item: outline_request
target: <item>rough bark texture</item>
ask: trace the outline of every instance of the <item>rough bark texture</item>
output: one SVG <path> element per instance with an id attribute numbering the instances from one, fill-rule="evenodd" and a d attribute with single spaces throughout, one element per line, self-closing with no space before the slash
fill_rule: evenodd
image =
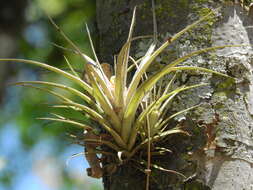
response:
<path id="1" fill-rule="evenodd" d="M 194 72 L 182 73 L 178 79 L 178 84 L 190 84 L 202 82 L 211 82 L 210 86 L 196 89 L 180 95 L 171 112 L 176 111 L 202 102 L 202 106 L 188 114 L 176 119 L 192 134 L 191 138 L 178 135 L 171 137 L 161 144 L 174 152 L 161 157 L 154 157 L 151 162 L 165 168 L 182 172 L 189 179 L 183 179 L 171 173 L 152 169 L 150 189 L 155 190 L 195 189 L 230 190 L 253 190 L 253 85 L 252 62 L 253 54 L 252 47 L 248 47 L 228 48 L 192 58 L 184 63 L 188 65 L 201 66 L 225 73 L 236 78 L 236 83 L 231 80 L 212 75 L 204 75 Z M 168 64 L 170 60 L 200 48 L 229 44 L 253 44 L 253 16 L 242 8 L 239 4 L 215 2 L 204 0 L 156 0 L 156 11 L 158 22 L 159 41 L 163 42 L 199 17 L 217 6 L 223 6 L 216 18 L 209 20 L 185 35 L 175 43 L 157 60 L 158 64 Z M 151 1 L 141 0 L 135 1 L 127 0 L 97 0 L 97 20 L 100 37 L 100 46 L 99 50 L 102 60 L 112 63 L 113 55 L 117 54 L 121 46 L 126 40 L 133 7 L 138 4 L 137 15 L 137 22 L 135 30 L 135 36 L 140 35 L 152 34 L 152 22 Z M 115 173 L 103 176 L 105 190 L 145 189 L 145 174 L 139 170 L 141 166 L 133 161 L 119 167 Z M 131 54 L 141 56 L 151 40 L 143 40 L 135 43 Z"/>

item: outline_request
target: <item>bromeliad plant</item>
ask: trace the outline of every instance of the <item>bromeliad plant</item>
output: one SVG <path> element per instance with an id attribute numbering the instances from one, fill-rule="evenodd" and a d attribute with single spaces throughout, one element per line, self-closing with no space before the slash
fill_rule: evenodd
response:
<path id="1" fill-rule="evenodd" d="M 57 73 L 69 79 L 73 82 L 82 87 L 81 91 L 66 85 L 52 82 L 38 81 L 27 81 L 16 83 L 18 85 L 23 85 L 33 87 L 40 85 L 62 89 L 80 98 L 84 101 L 83 105 L 48 88 L 36 87 L 49 93 L 59 98 L 59 104 L 54 106 L 59 108 L 68 109 L 86 114 L 98 125 L 101 130 L 97 132 L 96 127 L 55 114 L 53 118 L 40 118 L 42 119 L 66 123 L 74 125 L 86 131 L 84 140 L 86 144 L 87 158 L 91 166 L 91 177 L 102 177 L 102 172 L 99 161 L 96 154 L 98 153 L 107 154 L 97 147 L 107 146 L 112 154 L 116 155 L 120 164 L 131 158 L 141 150 L 148 146 L 148 172 L 150 169 L 150 144 L 158 142 L 163 138 L 171 134 L 186 132 L 178 127 L 171 128 L 167 128 L 168 121 L 177 115 L 184 113 L 196 107 L 196 106 L 183 110 L 166 118 L 167 106 L 179 92 L 202 86 L 208 84 L 198 84 L 190 86 L 181 86 L 175 89 L 171 88 L 175 75 L 167 85 L 157 85 L 159 80 L 166 75 L 180 71 L 199 71 L 211 73 L 226 77 L 227 75 L 204 68 L 192 66 L 183 66 L 182 63 L 187 59 L 205 52 L 227 47 L 233 47 L 228 45 L 224 46 L 205 48 L 191 53 L 175 60 L 160 70 L 150 76 L 145 73 L 149 67 L 166 47 L 203 21 L 210 17 L 213 13 L 211 12 L 197 21 L 176 34 L 156 49 L 156 43 L 152 43 L 144 56 L 138 60 L 134 60 L 134 58 L 129 55 L 131 42 L 136 39 L 132 37 L 135 20 L 135 14 L 136 10 L 134 9 L 133 16 L 128 37 L 126 42 L 119 53 L 114 64 L 114 75 L 106 73 L 102 63 L 101 65 L 97 57 L 87 28 L 88 34 L 95 59 L 91 58 L 80 50 L 63 32 L 54 22 L 50 19 L 53 24 L 64 38 L 68 41 L 73 48 L 75 53 L 82 57 L 85 61 L 86 80 L 82 79 L 75 71 L 69 62 L 67 62 L 71 72 L 67 72 L 58 68 L 37 61 L 20 59 L 0 59 L 1 62 L 11 61 L 32 64 Z M 128 75 L 132 67 L 135 67 L 135 71 L 130 81 Z M 132 66 L 128 65 L 132 62 Z"/>

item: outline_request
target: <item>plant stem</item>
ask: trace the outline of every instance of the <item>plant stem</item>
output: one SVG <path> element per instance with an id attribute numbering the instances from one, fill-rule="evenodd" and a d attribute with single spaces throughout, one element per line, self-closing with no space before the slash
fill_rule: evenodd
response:
<path id="1" fill-rule="evenodd" d="M 146 176 L 147 174 L 146 181 L 146 190 L 149 190 L 149 185 L 151 170 L 150 168 L 151 164 L 151 155 L 150 150 L 151 152 L 150 148 L 151 150 L 150 135 L 150 125 L 148 117 L 147 119 L 147 123 L 148 131 L 147 129 L 148 133 L 148 140 L 147 155 L 147 169 L 145 170 Z"/>

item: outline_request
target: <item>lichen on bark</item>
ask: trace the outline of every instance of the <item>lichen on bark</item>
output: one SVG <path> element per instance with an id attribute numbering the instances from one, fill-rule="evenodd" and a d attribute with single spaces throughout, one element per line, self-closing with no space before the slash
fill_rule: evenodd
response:
<path id="1" fill-rule="evenodd" d="M 194 189 L 198 190 L 205 189 L 219 190 L 226 189 L 235 190 L 240 189 L 251 190 L 253 182 L 252 168 L 253 158 L 253 125 L 253 111 L 252 56 L 252 48 L 248 47 L 229 48 L 195 57 L 186 61 L 185 65 L 201 66 L 225 73 L 238 79 L 235 81 L 212 75 L 203 75 L 197 72 L 179 73 L 177 81 L 178 85 L 184 84 L 188 85 L 203 82 L 210 82 L 210 86 L 203 87 L 181 94 L 172 106 L 171 113 L 202 102 L 200 107 L 189 113 L 176 119 L 173 124 L 180 122 L 192 135 L 191 137 L 175 136 L 169 138 L 161 144 L 174 152 L 163 157 L 156 157 L 151 161 L 165 168 L 175 170 L 183 173 L 188 177 L 196 174 L 196 178 L 183 182 L 179 177 L 172 174 L 153 169 L 151 177 L 152 181 L 150 189 L 154 190 L 163 189 Z M 156 62 L 167 65 L 171 60 L 197 49 L 218 45 L 237 44 L 252 44 L 253 35 L 251 26 L 253 22 L 242 7 L 238 4 L 228 3 L 222 4 L 222 1 L 194 0 L 166 1 L 156 0 L 156 7 L 159 41 L 162 42 L 210 10 L 222 6 L 222 8 L 216 16 L 185 35 L 162 54 Z M 137 4 L 137 23 L 134 36 L 152 34 L 152 22 L 151 3 L 143 0 L 133 1 L 97 0 L 98 15 L 97 19 L 100 32 L 100 46 L 101 60 L 112 61 L 112 55 L 116 55 L 126 38 L 130 20 L 132 8 Z M 139 165 L 131 161 L 128 165 L 119 166 L 118 171 L 110 176 L 104 176 L 105 189 L 143 189 L 144 185 L 145 174 L 138 170 Z M 135 55 L 142 52 L 150 40 L 143 40 L 136 43 L 131 54 Z M 238 171 L 242 178 L 237 176 Z"/>

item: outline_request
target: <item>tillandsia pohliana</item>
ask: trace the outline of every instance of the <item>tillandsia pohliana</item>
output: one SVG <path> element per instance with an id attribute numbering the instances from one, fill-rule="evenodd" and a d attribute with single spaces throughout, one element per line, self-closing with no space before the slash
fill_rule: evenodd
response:
<path id="1" fill-rule="evenodd" d="M 109 64 L 100 64 L 93 45 L 88 27 L 87 30 L 92 50 L 94 55 L 93 59 L 81 51 L 65 34 L 54 22 L 49 16 L 49 18 L 53 25 L 61 35 L 72 47 L 72 51 L 81 57 L 84 61 L 85 79 L 77 73 L 67 59 L 66 60 L 70 71 L 68 72 L 48 64 L 33 60 L 2 58 L 0 62 L 8 62 L 25 63 L 37 66 L 51 71 L 71 80 L 75 84 L 80 86 L 81 90 L 60 83 L 43 81 L 25 81 L 14 83 L 20 85 L 38 89 L 49 93 L 59 99 L 59 103 L 53 106 L 60 109 L 66 109 L 82 113 L 89 116 L 90 124 L 85 123 L 57 114 L 53 114 L 54 117 L 45 117 L 40 119 L 54 121 L 72 125 L 84 130 L 83 141 L 86 148 L 85 155 L 90 165 L 89 174 L 91 177 L 100 178 L 103 174 L 103 168 L 97 155 L 100 154 L 104 157 L 113 155 L 116 159 L 116 165 L 125 164 L 142 150 L 146 150 L 148 145 L 148 157 L 144 164 L 147 165 L 146 173 L 148 182 L 151 170 L 150 167 L 166 170 L 150 163 L 150 144 L 154 145 L 169 135 L 181 133 L 187 135 L 187 132 L 178 126 L 172 127 L 167 126 L 169 121 L 178 115 L 185 113 L 197 107 L 198 105 L 180 111 L 168 117 L 167 114 L 167 107 L 178 93 L 191 89 L 207 85 L 206 83 L 197 84 L 189 86 L 180 86 L 172 89 L 172 84 L 176 77 L 176 73 L 182 71 L 197 71 L 219 75 L 223 77 L 233 78 L 227 75 L 206 68 L 194 66 L 183 66 L 184 61 L 200 54 L 228 47 L 237 47 L 243 45 L 228 45 L 204 48 L 190 53 L 178 58 L 151 74 L 147 74 L 147 70 L 159 55 L 170 45 L 184 34 L 193 29 L 202 22 L 215 15 L 212 11 L 174 35 L 157 48 L 156 36 L 144 56 L 137 60 L 130 56 L 130 48 L 133 40 L 138 40 L 140 37 L 133 37 L 133 33 L 136 14 L 136 6 L 133 11 L 132 19 L 127 40 L 123 45 L 115 60 L 114 67 L 114 72 L 108 71 Z M 64 90 L 69 93 L 82 99 L 83 103 L 75 101 L 74 99 L 66 97 L 57 91 L 51 90 L 51 87 Z M 172 75 L 170 82 L 161 84 L 161 79 L 167 75 Z M 175 171 L 167 170 L 178 175 L 185 176 Z M 130 71 L 134 76 L 128 81 Z"/>

